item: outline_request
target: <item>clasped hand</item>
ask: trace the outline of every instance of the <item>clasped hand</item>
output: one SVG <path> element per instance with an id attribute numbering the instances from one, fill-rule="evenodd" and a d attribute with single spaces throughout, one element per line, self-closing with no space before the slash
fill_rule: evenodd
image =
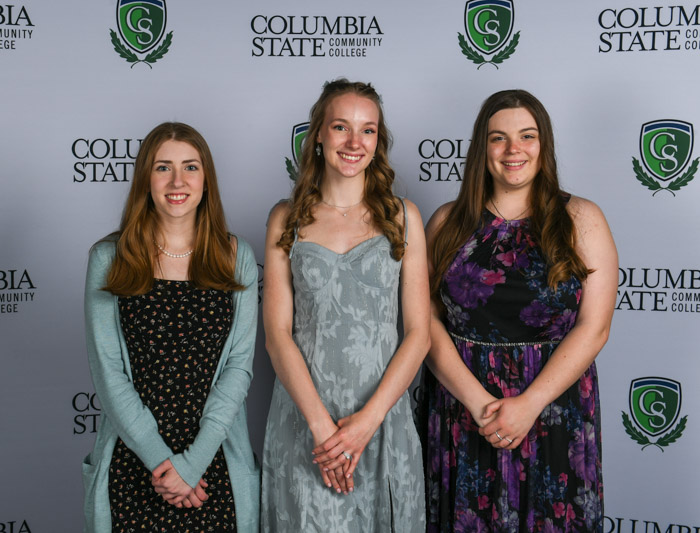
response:
<path id="1" fill-rule="evenodd" d="M 157 467 L 152 473 L 151 481 L 156 493 L 160 494 L 166 502 L 179 508 L 200 508 L 209 497 L 205 490 L 208 485 L 203 479 L 200 479 L 197 485 L 193 488 L 188 485 L 180 476 L 175 469 L 169 459 L 167 459 Z"/>
<path id="2" fill-rule="evenodd" d="M 348 493 L 354 491 L 354 484 L 353 473 L 366 446 L 379 426 L 368 414 L 359 411 L 347 417 L 338 420 L 335 430 L 329 437 L 319 443 L 315 441 L 316 446 L 312 451 L 314 456 L 313 463 L 318 465 L 324 482 L 328 487 L 332 487 L 338 492 Z"/>
<path id="3" fill-rule="evenodd" d="M 486 423 L 479 429 L 479 433 L 495 448 L 507 449 L 511 450 L 517 448 L 533 426 L 540 412 L 534 405 L 521 395 L 512 397 L 498 399 L 486 405 L 482 418 Z"/>

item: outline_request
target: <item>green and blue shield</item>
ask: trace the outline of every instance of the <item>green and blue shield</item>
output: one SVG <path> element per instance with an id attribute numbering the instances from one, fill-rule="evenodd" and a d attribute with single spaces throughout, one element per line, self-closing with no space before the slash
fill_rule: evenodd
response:
<path id="1" fill-rule="evenodd" d="M 640 152 L 643 163 L 647 169 L 653 176 L 662 181 L 667 181 L 675 177 L 685 168 L 691 157 L 694 139 L 693 128 L 692 124 L 678 120 L 665 119 L 646 123 L 642 126 L 640 136 Z"/>
<path id="2" fill-rule="evenodd" d="M 292 153 L 295 165 L 299 165 L 303 143 L 305 139 L 308 132 L 309 126 L 309 122 L 306 122 L 295 125 L 293 129 L 291 141 L 292 149 Z"/>
<path id="3" fill-rule="evenodd" d="M 679 382 L 670 379 L 657 377 L 647 377 L 633 380 L 630 385 L 629 402 L 632 416 L 638 427 L 648 434 L 654 437 L 668 430 L 675 422 L 680 412 L 681 402 L 681 386 Z"/>
<path id="4" fill-rule="evenodd" d="M 164 34 L 166 26 L 166 9 L 165 0 L 119 0 L 117 7 L 117 25 L 123 41 L 133 50 L 138 53 L 145 53 L 156 45 Z"/>
<path id="5" fill-rule="evenodd" d="M 467 36 L 472 45 L 485 54 L 493 54 L 507 42 L 512 32 L 514 20 L 514 8 L 512 0 L 470 0 L 466 3 L 465 12 L 465 28 Z"/>

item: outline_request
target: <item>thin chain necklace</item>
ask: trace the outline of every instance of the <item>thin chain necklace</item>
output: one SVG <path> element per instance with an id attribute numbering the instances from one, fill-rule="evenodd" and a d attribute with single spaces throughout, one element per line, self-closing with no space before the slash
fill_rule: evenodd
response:
<path id="1" fill-rule="evenodd" d="M 154 240 L 153 242 L 162 253 L 167 256 L 173 258 L 183 258 L 188 256 L 192 254 L 194 250 L 192 249 L 186 252 L 178 254 L 172 253 L 168 251 L 159 245 L 157 241 Z"/>
<path id="2" fill-rule="evenodd" d="M 347 217 L 348 212 L 353 208 L 362 203 L 363 199 L 362 197 L 358 202 L 349 206 L 340 206 L 329 203 L 322 199 L 321 200 L 322 203 L 337 210 L 340 214 L 341 213 L 343 217 Z M 340 211 L 340 209 L 345 209 L 346 211 L 344 213 Z"/>
<path id="3" fill-rule="evenodd" d="M 508 219 L 502 214 L 493 200 L 491 200 L 491 202 L 497 213 L 507 224 L 511 223 L 514 220 L 519 220 L 530 208 L 529 206 L 525 208 L 525 210 L 515 217 L 511 219 Z"/>

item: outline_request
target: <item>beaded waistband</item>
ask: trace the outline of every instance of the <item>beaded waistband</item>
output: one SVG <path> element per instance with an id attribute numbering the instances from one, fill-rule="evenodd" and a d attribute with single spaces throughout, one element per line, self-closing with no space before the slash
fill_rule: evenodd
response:
<path id="1" fill-rule="evenodd" d="M 516 342 L 485 342 L 461 336 L 450 332 L 450 336 L 455 339 L 471 343 L 476 345 L 485 346 L 515 347 L 542 345 L 556 344 L 560 341 L 549 340 Z"/>

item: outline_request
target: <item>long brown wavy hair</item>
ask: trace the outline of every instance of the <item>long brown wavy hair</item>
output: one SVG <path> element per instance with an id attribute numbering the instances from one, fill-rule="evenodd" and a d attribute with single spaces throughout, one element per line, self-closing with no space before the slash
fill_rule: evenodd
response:
<path id="1" fill-rule="evenodd" d="M 553 288 L 573 275 L 583 282 L 590 272 L 575 250 L 576 236 L 573 221 L 566 207 L 568 196 L 559 187 L 552 126 L 550 118 L 542 103 L 531 94 L 523 90 L 506 90 L 495 93 L 484 101 L 474 124 L 471 141 L 467 154 L 464 175 L 459 194 L 447 213 L 431 244 L 429 252 L 434 269 L 431 279 L 431 297 L 438 293 L 441 280 L 457 252 L 470 236 L 483 222 L 483 214 L 487 203 L 493 195 L 493 180 L 487 168 L 488 123 L 491 117 L 502 109 L 525 108 L 531 113 L 538 127 L 540 143 L 540 170 L 534 180 L 529 199 L 531 211 L 530 223 L 533 234 L 540 246 L 549 267 L 548 284 Z"/>
<path id="2" fill-rule="evenodd" d="M 310 124 L 302 149 L 299 172 L 290 203 L 290 209 L 282 235 L 277 244 L 288 253 L 294 241 L 294 232 L 314 222 L 312 208 L 323 200 L 320 189 L 325 169 L 325 160 L 323 153 L 316 155 L 316 139 L 325 119 L 326 110 L 333 99 L 344 94 L 352 93 L 371 100 L 377 107 L 379 114 L 377 133 L 377 145 L 374 157 L 365 171 L 364 201 L 368 208 L 372 222 L 389 240 L 392 248 L 391 255 L 397 261 L 403 257 L 404 251 L 403 225 L 396 220 L 401 208 L 401 202 L 393 193 L 392 187 L 395 174 L 388 161 L 388 153 L 391 143 L 391 136 L 385 122 L 380 97 L 370 83 L 354 82 L 341 78 L 325 84 L 321 95 L 310 111 Z"/>
<path id="3" fill-rule="evenodd" d="M 187 142 L 199 152 L 204 174 L 204 192 L 196 213 L 194 250 L 190 259 L 188 276 L 195 287 L 224 290 L 240 290 L 244 287 L 235 281 L 235 258 L 232 251 L 219 192 L 214 164 L 209 147 L 203 137 L 191 126 L 176 122 L 166 122 L 153 129 L 142 142 L 135 161 L 133 179 L 122 217 L 119 231 L 109 237 L 116 240 L 116 254 L 107 277 L 107 283 L 103 289 L 120 296 L 144 294 L 152 288 L 158 252 L 155 243 L 161 235 L 158 217 L 150 191 L 151 174 L 156 153 L 162 144 L 168 140 Z"/>

